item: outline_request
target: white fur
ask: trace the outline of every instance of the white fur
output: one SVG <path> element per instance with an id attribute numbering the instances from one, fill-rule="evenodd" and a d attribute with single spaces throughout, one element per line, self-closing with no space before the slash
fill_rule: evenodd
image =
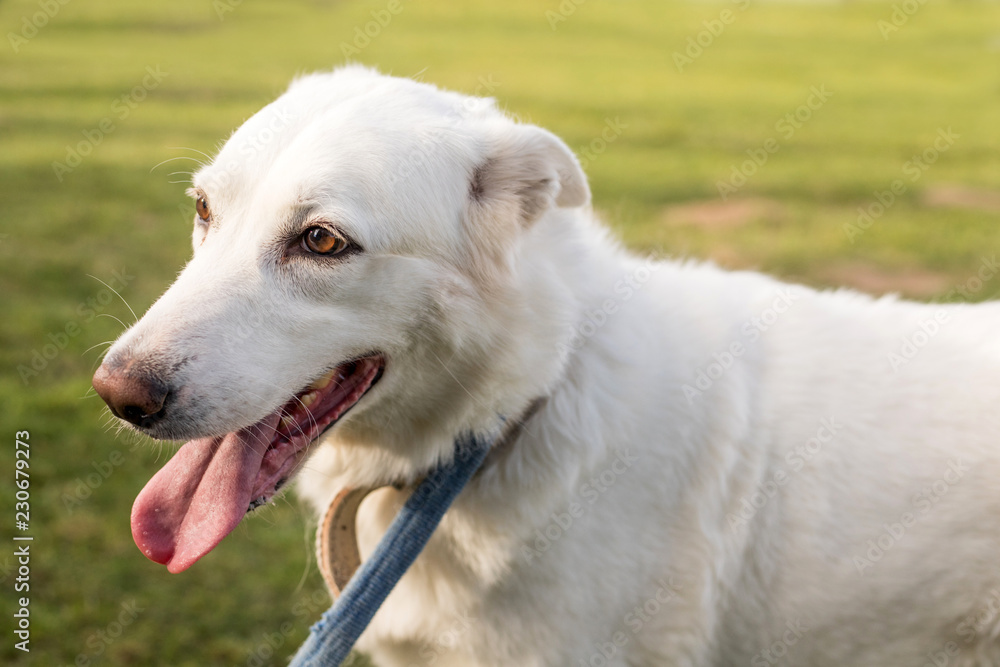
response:
<path id="1" fill-rule="evenodd" d="M 178 439 L 234 430 L 265 416 L 329 365 L 375 349 L 389 358 L 384 378 L 321 443 L 299 476 L 299 491 L 320 512 L 343 485 L 413 479 L 450 452 L 454 435 L 467 428 L 494 429 L 498 414 L 517 415 L 538 395 L 549 398 L 521 438 L 465 490 L 420 558 L 382 607 L 360 642 L 380 666 L 751 665 L 924 665 L 946 655 L 949 665 L 1000 664 L 1000 435 L 1000 305 L 929 305 L 786 285 L 761 275 L 693 263 L 653 263 L 625 253 L 593 218 L 585 177 L 566 146 L 544 130 L 512 122 L 488 102 L 353 67 L 300 79 L 279 99 L 246 122 L 195 180 L 210 200 L 216 224 L 196 227 L 194 257 L 176 283 L 118 345 L 160 360 L 182 388 L 176 414 L 154 434 Z M 300 211 L 340 223 L 365 249 L 345 263 L 278 267 L 269 253 L 276 232 Z M 403 498 L 385 489 L 367 499 L 358 518 L 363 552 L 370 553 Z M 937 317 L 937 328 L 911 360 L 902 356 L 903 344 Z"/>

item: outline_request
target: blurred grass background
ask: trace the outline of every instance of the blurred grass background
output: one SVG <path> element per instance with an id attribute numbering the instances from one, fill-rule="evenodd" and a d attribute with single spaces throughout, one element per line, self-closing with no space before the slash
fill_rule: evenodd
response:
<path id="1" fill-rule="evenodd" d="M 402 0 L 388 25 L 375 27 L 372 11 L 384 18 L 389 2 L 127 2 L 38 0 L 0 3 L 0 22 L 7 37 L 0 49 L 0 166 L 0 287 L 5 307 L 0 322 L 2 455 L 0 576 L 8 625 L 15 605 L 13 433 L 28 428 L 32 445 L 32 652 L 25 656 L 5 631 L 0 662 L 17 665 L 282 665 L 328 602 L 313 563 L 310 519 L 292 498 L 249 521 L 191 570 L 175 577 L 142 557 L 129 536 L 129 510 L 136 494 L 170 452 L 108 431 L 88 382 L 104 348 L 133 316 L 99 281 L 110 282 L 139 314 L 164 290 L 187 257 L 192 209 L 183 192 L 192 161 L 211 154 L 232 130 L 302 73 L 345 62 L 344 44 L 356 49 L 351 59 L 469 93 L 489 92 L 509 111 L 558 133 L 586 160 L 597 208 L 632 248 L 668 256 L 710 258 L 727 267 L 754 268 L 817 286 L 848 285 L 924 299 L 993 298 L 1000 285 L 988 284 L 968 297 L 948 295 L 1000 247 L 1000 4 L 982 1 L 928 2 L 884 38 L 893 3 L 679 3 L 660 0 L 460 2 Z M 906 191 L 853 242 L 845 229 L 899 178 Z M 721 198 L 717 187 L 772 138 L 779 145 L 736 192 Z M 931 147 L 942 127 L 959 136 L 914 182 L 904 164 Z M 789 138 L 781 120 L 807 102 L 814 86 L 832 93 Z M 101 138 L 68 174 L 55 169 L 88 134 Z M 699 39 L 708 46 L 680 69 L 674 58 Z M 157 86 L 138 91 L 148 67 L 166 74 Z M 115 124 L 112 132 L 99 130 L 105 117 Z M 714 23 L 728 9 L 730 23 Z"/>

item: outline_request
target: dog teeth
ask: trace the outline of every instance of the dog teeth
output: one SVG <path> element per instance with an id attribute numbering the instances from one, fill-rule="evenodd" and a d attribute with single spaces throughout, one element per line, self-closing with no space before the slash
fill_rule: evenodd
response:
<path id="1" fill-rule="evenodd" d="M 309 387 L 309 389 L 318 390 L 326 388 L 331 382 L 336 371 L 335 368 L 313 382 Z"/>
<path id="2" fill-rule="evenodd" d="M 281 417 L 280 422 L 281 426 L 287 429 L 294 425 L 295 423 L 294 419 L 289 415 L 285 415 Z"/>
<path id="3" fill-rule="evenodd" d="M 300 400 L 303 406 L 307 408 L 311 406 L 315 401 L 318 395 L 318 390 L 314 390 L 309 392 L 302 396 Z"/>
<path id="4" fill-rule="evenodd" d="M 341 367 L 337 367 L 322 376 L 309 385 L 308 390 L 322 390 L 329 386 L 335 377 L 339 383 L 343 383 L 347 376 Z"/>

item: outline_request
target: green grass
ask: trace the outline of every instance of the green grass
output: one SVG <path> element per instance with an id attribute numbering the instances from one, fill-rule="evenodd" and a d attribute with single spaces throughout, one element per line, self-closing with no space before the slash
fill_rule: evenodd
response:
<path id="1" fill-rule="evenodd" d="M 202 152 L 211 154 L 227 134 L 301 73 L 342 63 L 341 45 L 388 3 L 313 2 L 241 3 L 220 18 L 212 3 L 69 2 L 15 54 L 6 40 L 0 50 L 0 191 L 4 208 L 0 244 L 0 288 L 6 307 L 0 320 L 0 422 L 5 436 L 0 497 L 1 532 L 8 541 L 13 529 L 13 432 L 28 428 L 32 445 L 32 653 L 25 657 L 6 634 L 0 652 L 3 664 L 223 665 L 281 664 L 327 603 L 310 559 L 312 539 L 306 512 L 290 499 L 245 524 L 193 569 L 176 577 L 143 558 L 130 540 L 128 515 L 134 496 L 169 453 L 107 432 L 88 380 L 103 348 L 132 317 L 124 302 L 102 291 L 117 271 L 133 276 L 112 284 L 138 313 L 149 306 L 187 258 L 191 208 L 183 193 L 185 173 Z M 403 10 L 354 58 L 386 71 L 473 93 L 489 80 L 502 107 L 556 132 L 581 153 L 615 118 L 626 127 L 587 166 L 598 209 L 631 247 L 664 255 L 710 257 L 733 268 L 751 267 L 816 285 L 877 279 L 917 297 L 940 298 L 1000 247 L 997 211 L 924 206 L 925 192 L 941 184 L 1000 190 L 1000 6 L 983 2 L 929 3 L 885 41 L 875 24 L 893 12 L 890 3 L 810 4 L 752 3 L 681 73 L 672 56 L 730 4 L 682 4 L 652 0 L 584 3 L 553 31 L 545 15 L 558 2 L 402 2 Z M 781 146 L 734 197 L 765 200 L 765 212 L 731 225 L 686 224 L 672 207 L 696 200 L 718 209 L 717 183 L 773 136 Z M 939 127 L 962 135 L 854 244 L 842 228 L 903 174 L 903 163 L 932 144 Z M 58 179 L 52 166 L 108 116 L 117 125 L 75 169 Z M 834 93 L 790 139 L 783 139 L 774 125 L 822 85 Z M 141 84 L 147 65 L 169 73 L 124 119 L 114 101 Z M 34 1 L 0 4 L 4 33 L 21 31 L 23 18 L 40 10 Z M 13 612 L 12 546 L 0 551 L 4 607 Z M 113 470 L 79 505 L 64 500 L 108 464 Z M 107 644 L 99 632 L 115 634 L 122 604 L 133 600 L 141 611 Z M 54 357 L 25 382 L 17 371 L 47 350 Z M 995 297 L 1000 285 L 988 284 L 975 299 Z"/>

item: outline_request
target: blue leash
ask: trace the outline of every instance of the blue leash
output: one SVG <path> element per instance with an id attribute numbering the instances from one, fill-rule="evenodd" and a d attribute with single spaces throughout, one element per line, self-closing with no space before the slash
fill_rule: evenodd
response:
<path id="1" fill-rule="evenodd" d="M 434 469 L 418 486 L 390 526 L 371 557 L 363 563 L 333 605 L 310 630 L 310 635 L 290 663 L 290 667 L 338 667 L 346 659 L 354 645 L 388 595 L 425 546 L 451 504 L 482 464 L 492 444 L 472 433 L 457 438 L 455 457 L 451 463 Z"/>

